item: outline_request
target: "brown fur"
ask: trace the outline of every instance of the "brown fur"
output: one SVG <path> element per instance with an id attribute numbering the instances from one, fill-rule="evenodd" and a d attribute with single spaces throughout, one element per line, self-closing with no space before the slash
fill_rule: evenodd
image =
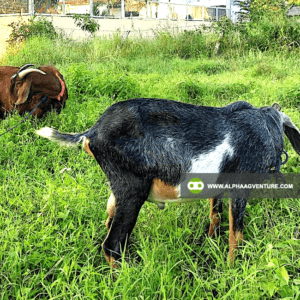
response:
<path id="1" fill-rule="evenodd" d="M 152 189 L 153 197 L 160 200 L 172 199 L 176 199 L 179 197 L 177 189 L 173 186 L 164 182 L 164 181 L 155 178 L 152 183 Z"/>
<path id="2" fill-rule="evenodd" d="M 243 238 L 243 232 L 241 232 L 235 229 L 234 224 L 234 219 L 232 213 L 232 208 L 231 201 L 230 199 L 229 210 L 229 254 L 230 262 L 233 263 L 234 261 L 235 253 L 235 249 L 236 251 L 239 242 L 242 242 Z"/>
<path id="3" fill-rule="evenodd" d="M 215 228 L 218 227 L 219 223 L 219 218 L 217 216 L 217 212 L 214 208 L 214 198 L 210 198 L 210 217 L 211 221 L 208 234 L 209 236 L 213 236 L 215 233 Z"/>
<path id="4" fill-rule="evenodd" d="M 107 203 L 107 212 L 109 216 L 105 224 L 108 229 L 108 233 L 106 238 L 108 237 L 110 232 L 110 228 L 111 222 L 115 214 L 116 208 L 116 204 L 115 197 L 112 192 Z M 104 253 L 105 256 L 108 262 L 111 267 L 116 268 L 117 266 L 114 258 L 106 254 L 104 249 L 103 248 Z M 104 246 L 103 245 L 105 241 L 104 241 L 102 245 L 102 247 Z"/>
<path id="5" fill-rule="evenodd" d="M 30 112 L 41 100 L 42 96 L 47 96 L 48 101 L 40 106 L 33 114 L 39 118 L 43 117 L 43 114 L 51 110 L 51 105 L 59 113 L 62 107 L 63 108 L 68 97 L 67 87 L 61 100 L 58 100 L 58 96 L 62 89 L 59 78 L 62 78 L 57 68 L 51 65 L 47 65 L 37 68 L 46 73 L 46 76 L 36 72 L 29 73 L 22 79 L 17 76 L 13 87 L 11 77 L 18 72 L 19 68 L 15 67 L 7 66 L 0 67 L 0 83 L 1 87 L 0 92 L 0 118 L 4 118 L 6 114 L 16 109 L 21 115 L 25 112 Z M 33 95 L 30 100 L 27 100 L 30 91 Z M 61 79 L 65 83 L 65 80 Z"/>
<path id="6" fill-rule="evenodd" d="M 115 259 L 107 254 L 104 249 L 103 246 L 105 242 L 105 241 L 108 237 L 110 232 L 110 228 L 107 235 L 107 236 L 102 245 L 103 251 L 106 258 L 109 264 L 112 268 L 117 268 L 117 266 L 115 262 Z"/>
<path id="7" fill-rule="evenodd" d="M 91 139 L 85 138 L 83 142 L 83 148 L 87 153 L 93 157 L 94 157 L 93 153 L 91 151 L 89 146 L 90 140 Z"/>

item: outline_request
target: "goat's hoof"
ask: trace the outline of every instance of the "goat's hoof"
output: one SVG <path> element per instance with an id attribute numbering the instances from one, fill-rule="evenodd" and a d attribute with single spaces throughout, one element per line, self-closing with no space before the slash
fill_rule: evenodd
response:
<path id="1" fill-rule="evenodd" d="M 110 266 L 111 267 L 115 269 L 117 269 L 117 266 L 115 258 L 112 257 L 107 255 L 105 252 L 104 254 Z"/>

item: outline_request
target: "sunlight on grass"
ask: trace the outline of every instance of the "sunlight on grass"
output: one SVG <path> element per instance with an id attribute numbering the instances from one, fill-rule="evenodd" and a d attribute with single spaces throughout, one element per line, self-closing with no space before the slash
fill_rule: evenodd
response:
<path id="1" fill-rule="evenodd" d="M 227 52 L 223 55 L 206 55 L 207 47 L 214 47 L 213 38 L 205 38 L 198 32 L 195 37 L 189 34 L 175 38 L 160 34 L 155 40 L 129 39 L 124 42 L 117 35 L 111 39 L 97 39 L 80 43 L 64 39 L 30 38 L 19 53 L 8 53 L 5 64 L 10 65 L 20 65 L 33 62 L 36 66 L 53 63 L 64 76 L 69 92 L 66 108 L 58 115 L 50 113 L 39 122 L 35 120 L 25 122 L 13 131 L 1 137 L 0 168 L 0 225 L 1 229 L 0 258 L 0 291 L 1 299 L 216 299 L 271 299 L 300 297 L 299 284 L 300 256 L 299 199 L 250 199 L 245 218 L 244 241 L 240 247 L 234 268 L 228 268 L 228 203 L 226 199 L 220 233 L 215 239 L 206 236 L 206 227 L 209 223 L 209 203 L 203 199 L 197 203 L 181 205 L 169 205 L 162 211 L 150 203 L 146 203 L 141 211 L 122 263 L 117 270 L 111 270 L 101 250 L 101 245 L 108 233 L 104 224 L 107 217 L 106 202 L 110 193 L 107 180 L 97 163 L 80 148 L 65 148 L 34 135 L 35 130 L 47 126 L 66 132 L 81 132 L 91 127 L 109 106 L 118 101 L 136 97 L 151 97 L 164 98 L 202 105 L 222 106 L 237 100 L 245 100 L 257 107 L 279 102 L 299 127 L 300 121 L 299 58 L 297 53 L 247 51 L 231 57 Z M 289 153 L 289 163 L 282 168 L 283 172 L 300 172 L 300 159 L 287 141 L 286 148 Z M 0 133 L 13 126 L 23 118 L 15 114 L 0 122 Z"/>

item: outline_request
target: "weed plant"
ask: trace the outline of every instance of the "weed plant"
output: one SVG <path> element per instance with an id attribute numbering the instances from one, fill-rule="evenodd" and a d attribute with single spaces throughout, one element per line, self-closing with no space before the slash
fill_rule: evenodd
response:
<path id="1" fill-rule="evenodd" d="M 228 262 L 228 199 L 226 199 L 221 228 L 214 239 L 206 236 L 209 219 L 209 205 L 207 200 L 181 205 L 167 205 L 165 210 L 159 210 L 154 204 L 144 203 L 122 263 L 117 270 L 110 269 L 101 250 L 101 244 L 108 233 L 104 224 L 107 217 L 106 202 L 110 194 L 108 182 L 95 160 L 79 147 L 69 148 L 63 147 L 34 135 L 35 130 L 47 126 L 66 132 L 81 132 L 92 126 L 108 107 L 115 102 L 135 97 L 156 97 L 203 105 L 222 106 L 237 100 L 246 100 L 256 107 L 280 103 L 296 125 L 300 126 L 299 56 L 297 47 L 290 48 L 281 43 L 282 39 L 269 41 L 269 48 L 261 47 L 259 42 L 248 43 L 243 34 L 230 24 L 235 35 L 223 34 L 219 51 L 216 55 L 214 49 L 219 33 L 201 29 L 176 35 L 160 33 L 153 39 L 130 39 L 123 41 L 119 34 L 109 39 L 98 39 L 76 42 L 66 39 L 54 39 L 43 37 L 31 37 L 16 56 L 8 56 L 2 64 L 19 66 L 31 62 L 37 66 L 49 63 L 55 64 L 64 76 L 69 92 L 66 108 L 58 115 L 52 112 L 40 121 L 34 120 L 25 122 L 13 131 L 1 137 L 0 152 L 0 299 L 212 299 L 300 299 L 300 223 L 300 203 L 298 199 L 249 199 L 245 218 L 244 241 L 241 245 L 234 265 L 231 269 Z M 300 173 L 300 160 L 285 137 L 286 150 L 289 154 L 289 162 L 281 168 L 283 172 Z M 0 133 L 18 123 L 22 118 L 14 113 L 0 123 Z M 254 32 L 263 28 L 259 23 L 251 34 L 258 37 Z"/>

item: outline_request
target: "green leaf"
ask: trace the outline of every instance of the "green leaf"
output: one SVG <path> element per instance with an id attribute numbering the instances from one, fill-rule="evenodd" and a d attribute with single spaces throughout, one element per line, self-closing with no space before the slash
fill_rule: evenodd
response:
<path id="1" fill-rule="evenodd" d="M 279 269 L 275 270 L 276 273 L 280 280 L 284 282 L 286 284 L 288 284 L 289 280 L 288 272 L 286 270 L 284 266 Z"/>
<path id="2" fill-rule="evenodd" d="M 294 279 L 293 282 L 295 285 L 300 285 L 300 279 Z"/>
<path id="3" fill-rule="evenodd" d="M 289 286 L 285 285 L 284 286 L 279 289 L 281 290 L 278 290 L 278 293 L 283 297 L 280 299 L 292 299 L 293 295 L 293 291 Z"/>
<path id="4" fill-rule="evenodd" d="M 267 291 L 270 297 L 272 297 L 273 296 L 276 289 L 276 284 L 273 282 L 269 282 L 265 284 L 264 283 L 264 287 Z"/>

